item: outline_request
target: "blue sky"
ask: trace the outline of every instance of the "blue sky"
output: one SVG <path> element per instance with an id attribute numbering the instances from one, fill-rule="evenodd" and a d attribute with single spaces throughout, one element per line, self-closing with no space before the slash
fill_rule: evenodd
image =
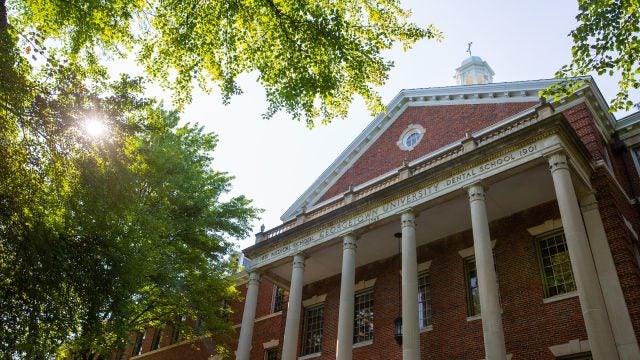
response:
<path id="1" fill-rule="evenodd" d="M 502 82 L 551 78 L 558 68 L 569 61 L 571 44 L 568 34 L 576 25 L 577 3 L 569 0 L 505 1 L 425 1 L 403 1 L 403 7 L 412 9 L 414 21 L 421 25 L 433 24 L 444 33 L 445 39 L 440 43 L 424 39 L 407 52 L 396 48 L 385 55 L 396 63 L 388 81 L 379 91 L 385 103 L 389 101 L 402 89 L 454 85 L 453 72 L 467 56 L 467 42 L 473 42 L 472 53 L 487 61 L 495 72 L 494 82 Z M 222 106 L 219 93 L 205 94 L 197 92 L 182 117 L 185 121 L 196 122 L 219 135 L 220 141 L 214 156 L 216 169 L 226 171 L 235 177 L 232 194 L 243 194 L 254 200 L 254 205 L 265 210 L 260 221 L 254 223 L 254 234 L 263 223 L 269 228 L 280 225 L 279 217 L 295 200 L 349 144 L 373 118 L 359 99 L 353 103 L 348 118 L 308 130 L 303 123 L 295 122 L 284 112 L 269 120 L 263 120 L 261 115 L 266 109 L 264 91 L 255 82 L 255 75 L 247 74 L 239 80 L 245 94 L 233 98 L 230 105 Z M 597 77 L 596 81 L 607 100 L 614 96 L 616 88 L 615 79 Z M 239 242 L 241 249 L 254 243 L 252 237 Z"/>

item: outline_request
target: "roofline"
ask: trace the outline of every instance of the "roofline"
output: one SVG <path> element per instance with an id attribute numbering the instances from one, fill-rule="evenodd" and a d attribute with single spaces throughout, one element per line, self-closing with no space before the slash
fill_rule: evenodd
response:
<path id="1" fill-rule="evenodd" d="M 401 90 L 386 106 L 386 112 L 378 114 L 365 128 L 347 147 L 296 200 L 284 213 L 279 219 L 284 222 L 292 220 L 298 215 L 305 204 L 314 194 L 314 190 L 318 189 L 323 183 L 329 183 L 333 173 L 338 177 L 341 164 L 353 161 L 374 142 L 374 130 L 379 130 L 385 125 L 389 126 L 389 120 L 394 120 L 405 107 L 410 102 L 420 106 L 429 106 L 431 102 L 435 105 L 450 103 L 480 103 L 494 101 L 494 94 L 506 94 L 508 98 L 525 101 L 530 101 L 533 97 L 529 94 L 535 91 L 537 97 L 537 92 L 567 79 L 540 79 L 536 80 L 470 85 L 461 85 L 441 87 L 406 89 Z M 593 88 L 594 97 L 602 109 L 608 109 L 608 106 L 596 84 L 591 76 L 570 78 L 577 80 L 584 80 L 588 87 Z M 616 121 L 612 114 L 606 111 L 611 127 L 615 126 Z M 314 195 L 316 199 L 330 188 L 326 186 L 318 193 Z"/>
<path id="2" fill-rule="evenodd" d="M 629 126 L 635 125 L 640 122 L 640 111 L 633 113 L 626 116 L 618 120 L 615 124 L 615 128 L 616 130 L 620 130 L 625 128 Z"/>

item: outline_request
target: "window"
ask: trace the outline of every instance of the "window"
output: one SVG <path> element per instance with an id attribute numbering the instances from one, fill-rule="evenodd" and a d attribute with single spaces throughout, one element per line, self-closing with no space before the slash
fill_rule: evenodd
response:
<path id="1" fill-rule="evenodd" d="M 421 141 L 425 132 L 425 128 L 418 124 L 410 124 L 401 134 L 397 143 L 398 147 L 402 150 L 407 151 L 413 150 L 416 145 Z"/>
<path id="2" fill-rule="evenodd" d="M 274 347 L 272 348 L 266 349 L 265 352 L 264 359 L 267 360 L 276 360 L 278 359 L 277 354 L 278 356 L 277 350 L 278 349 Z"/>
<path id="3" fill-rule="evenodd" d="M 302 349 L 302 356 L 321 352 L 323 325 L 323 305 L 317 305 L 305 309 L 304 322 L 304 329 Z"/>
<path id="4" fill-rule="evenodd" d="M 152 340 L 151 350 L 159 349 L 160 348 L 162 335 L 163 333 L 164 325 L 163 325 L 156 328 L 154 333 L 153 342 Z"/>
<path id="5" fill-rule="evenodd" d="M 464 265 L 466 282 L 467 302 L 467 307 L 468 315 L 471 316 L 480 315 L 480 302 L 478 286 L 478 282 L 475 259 L 474 257 L 469 257 L 464 260 Z"/>
<path id="6" fill-rule="evenodd" d="M 571 292 L 577 290 L 572 271 L 569 254 L 564 234 L 563 232 L 556 232 L 551 234 L 542 236 L 538 239 L 538 243 L 541 265 L 544 287 L 545 297 L 550 297 Z"/>
<path id="7" fill-rule="evenodd" d="M 428 272 L 424 272 L 419 274 L 418 275 L 418 309 L 419 325 L 420 329 L 424 329 L 431 325 L 431 307 L 430 284 L 430 278 Z"/>
<path id="8" fill-rule="evenodd" d="M 141 354 L 142 352 L 142 345 L 143 345 L 146 333 L 144 332 L 139 332 L 136 336 L 135 342 L 132 351 L 132 356 L 136 356 Z"/>
<path id="9" fill-rule="evenodd" d="M 421 135 L 418 131 L 413 131 L 406 136 L 404 140 L 404 144 L 407 148 L 411 148 L 415 146 L 420 139 Z"/>
<path id="10" fill-rule="evenodd" d="M 357 343 L 374 339 L 373 338 L 373 319 L 374 315 L 373 310 L 373 290 L 366 290 L 355 295 L 354 312 L 354 336 L 353 340 L 354 344 Z"/>
<path id="11" fill-rule="evenodd" d="M 470 317 L 482 314 L 481 313 L 480 300 L 479 293 L 477 272 L 475 258 L 473 255 L 464 259 L 464 267 L 466 282 L 467 303 L 468 315 Z M 494 269 L 496 277 L 496 287 L 498 290 L 498 299 L 501 303 L 501 295 L 499 292 L 499 284 L 495 258 L 494 259 Z"/>
<path id="12" fill-rule="evenodd" d="M 285 291 L 284 289 L 277 286 L 274 286 L 274 292 L 272 304 L 272 311 L 273 313 L 277 312 L 282 311 L 284 303 Z"/>
<path id="13" fill-rule="evenodd" d="M 637 146 L 631 149 L 632 155 L 633 160 L 636 167 L 636 169 L 640 175 L 640 146 Z"/>

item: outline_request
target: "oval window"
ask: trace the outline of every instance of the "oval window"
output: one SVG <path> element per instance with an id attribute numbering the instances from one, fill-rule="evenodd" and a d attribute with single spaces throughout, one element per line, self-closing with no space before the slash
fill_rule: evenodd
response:
<path id="1" fill-rule="evenodd" d="M 411 148 L 415 146 L 418 142 L 420 139 L 421 135 L 418 131 L 414 131 L 412 132 L 411 132 L 405 136 L 404 144 L 407 148 Z"/>

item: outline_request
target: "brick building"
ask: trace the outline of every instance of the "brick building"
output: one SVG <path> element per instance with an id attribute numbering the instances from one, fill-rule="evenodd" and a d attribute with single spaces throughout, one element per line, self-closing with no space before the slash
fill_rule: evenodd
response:
<path id="1" fill-rule="evenodd" d="M 242 252 L 253 261 L 245 270 L 240 288 L 245 302 L 237 304 L 233 320 L 238 341 L 230 345 L 239 360 L 311 359 L 640 359 L 640 260 L 638 200 L 640 196 L 640 112 L 616 121 L 591 77 L 584 77 L 581 89 L 559 101 L 541 101 L 537 93 L 556 80 L 492 83 L 493 70 L 478 57 L 469 57 L 456 72 L 458 86 L 403 90 L 392 100 L 386 113 L 378 116 L 282 216 L 283 225 L 256 234 L 256 243 Z M 216 358 L 201 338 L 199 346 L 182 342 L 149 352 L 143 346 L 138 359 Z"/>

